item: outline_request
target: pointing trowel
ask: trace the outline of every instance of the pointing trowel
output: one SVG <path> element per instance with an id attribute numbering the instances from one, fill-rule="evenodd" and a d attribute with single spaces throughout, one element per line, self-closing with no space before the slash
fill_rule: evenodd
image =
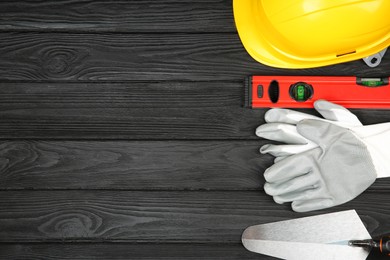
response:
<path id="1" fill-rule="evenodd" d="M 343 260 L 347 259 L 362 260 L 366 259 L 371 249 L 377 247 L 383 254 L 390 255 L 390 238 L 383 238 L 375 242 L 371 237 L 355 210 L 349 210 L 340 212 L 320 215 L 260 225 L 250 226 L 243 233 L 242 238 L 242 242 L 246 249 L 250 251 L 288 260 Z"/>

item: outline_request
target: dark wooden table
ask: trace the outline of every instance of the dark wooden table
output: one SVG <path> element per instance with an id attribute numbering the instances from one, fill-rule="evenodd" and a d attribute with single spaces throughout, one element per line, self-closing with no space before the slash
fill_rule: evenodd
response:
<path id="1" fill-rule="evenodd" d="M 265 141 L 254 136 L 254 129 L 263 122 L 264 110 L 243 109 L 243 78 L 248 75 L 332 75 L 389 76 L 390 52 L 378 68 L 369 68 L 361 61 L 307 70 L 285 70 L 268 67 L 255 62 L 242 47 L 235 28 L 230 0 L 201 0 L 85 1 L 62 0 L 58 1 L 0 1 L 0 259 L 274 259 L 245 251 L 240 242 L 242 232 L 247 226 L 355 208 L 373 236 L 390 232 L 390 180 L 379 180 L 363 194 L 349 203 L 331 209 L 307 213 L 295 213 L 286 205 L 277 205 L 263 191 L 263 171 L 272 164 L 272 157 L 259 154 L 258 149 Z M 364 124 L 390 121 L 390 111 L 353 110 Z"/>

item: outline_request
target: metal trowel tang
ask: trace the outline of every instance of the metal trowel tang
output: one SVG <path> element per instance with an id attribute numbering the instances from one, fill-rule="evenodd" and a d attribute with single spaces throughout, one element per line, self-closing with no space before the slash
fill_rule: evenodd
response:
<path id="1" fill-rule="evenodd" d="M 246 249 L 250 251 L 283 259 L 294 260 L 343 260 L 347 259 L 360 260 L 366 259 L 369 253 L 367 249 L 360 247 L 353 247 L 348 245 L 349 241 L 354 240 L 361 240 L 372 239 L 355 210 L 349 210 L 340 212 L 296 219 L 248 227 L 243 233 L 242 238 L 242 242 Z"/>

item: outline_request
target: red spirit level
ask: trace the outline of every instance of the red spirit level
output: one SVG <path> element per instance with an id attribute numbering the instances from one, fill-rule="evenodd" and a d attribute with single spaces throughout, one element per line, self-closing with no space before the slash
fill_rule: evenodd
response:
<path id="1" fill-rule="evenodd" d="M 312 108 L 315 100 L 322 99 L 333 102 L 348 108 L 390 109 L 390 91 L 389 78 L 364 78 L 336 76 L 332 77 L 322 76 L 251 76 L 246 79 L 245 84 L 245 106 L 252 108 L 279 107 L 298 108 Z"/>

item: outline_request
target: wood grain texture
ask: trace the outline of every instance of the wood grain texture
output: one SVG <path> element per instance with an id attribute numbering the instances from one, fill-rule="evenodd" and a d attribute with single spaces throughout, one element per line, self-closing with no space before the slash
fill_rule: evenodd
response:
<path id="1" fill-rule="evenodd" d="M 141 190 L 262 190 L 264 181 L 262 173 L 273 163 L 273 157 L 266 155 L 261 155 L 257 149 L 267 141 L 136 141 L 132 142 L 114 141 L 97 142 L 93 141 L 29 141 L 6 141 L 0 142 L 0 190 L 29 189 L 102 189 Z M 370 188 L 369 191 L 387 191 L 390 184 L 390 178 L 378 179 Z"/>
<path id="2" fill-rule="evenodd" d="M 286 205 L 278 205 L 262 191 L 263 180 L 262 173 L 272 162 L 272 157 L 258 154 L 258 148 L 267 141 L 258 139 L 254 134 L 255 128 L 263 122 L 266 109 L 254 110 L 242 108 L 244 94 L 242 80 L 249 75 L 324 75 L 389 76 L 390 56 L 389 51 L 378 68 L 369 68 L 361 61 L 307 70 L 287 70 L 268 67 L 254 61 L 243 48 L 235 28 L 230 0 L 135 0 L 131 1 L 107 0 L 63 0 L 55 1 L 0 1 L 0 259 L 257 259 L 270 260 L 275 258 L 250 253 L 241 246 L 240 237 L 247 226 L 355 208 L 373 236 L 390 233 L 388 217 L 390 213 L 389 179 L 381 179 L 355 200 L 336 208 L 308 213 L 295 213 Z M 353 110 L 365 124 L 390 121 L 390 112 L 383 110 Z M 300 110 L 314 114 L 314 110 Z M 371 255 L 371 260 L 380 258 Z"/>
<path id="3" fill-rule="evenodd" d="M 116 83 L 4 83 L 0 85 L 0 139 L 28 138 L 37 139 L 88 139 L 167 140 L 199 139 L 216 140 L 241 139 L 258 140 L 254 133 L 256 127 L 264 122 L 264 114 L 267 109 L 258 109 L 254 110 L 243 108 L 244 89 L 242 83 L 215 82 L 139 82 Z M 364 124 L 370 124 L 390 121 L 390 113 L 386 110 L 352 110 Z M 303 109 L 299 111 L 313 114 L 315 110 Z"/>
<path id="4" fill-rule="evenodd" d="M 0 196 L 0 242 L 89 241 L 146 242 L 217 243 L 240 243 L 240 238 L 243 231 L 247 226 L 349 209 L 356 209 L 370 233 L 374 236 L 381 234 L 390 233 L 390 224 L 388 220 L 390 209 L 389 193 L 377 193 L 367 192 L 351 202 L 331 209 L 308 213 L 296 213 L 290 210 L 288 205 L 276 205 L 272 199 L 259 191 L 245 192 L 236 191 L 216 192 L 170 192 L 86 191 L 1 191 Z"/>
<path id="5" fill-rule="evenodd" d="M 241 44 L 238 35 L 234 33 L 216 34 L 73 34 L 39 33 L 0 33 L 0 81 L 137 81 L 160 81 L 164 80 L 177 81 L 242 81 L 246 76 L 255 74 L 309 75 L 345 75 L 368 76 L 388 76 L 388 68 L 390 64 L 390 52 L 385 56 L 380 66 L 376 68 L 368 68 L 362 61 L 358 61 L 320 68 L 304 70 L 285 70 L 268 67 L 254 61 L 246 52 Z"/>
<path id="6" fill-rule="evenodd" d="M 209 260 L 230 259 L 245 259 L 272 260 L 276 258 L 264 256 L 247 251 L 243 246 L 238 243 L 220 244 L 183 244 L 179 243 L 161 244 L 143 244 L 121 243 L 110 244 L 104 243 L 88 244 L 90 243 L 76 244 L 35 244 L 0 244 L 0 258 L 11 260 L 29 260 L 33 259 L 40 260 L 47 260 L 68 259 L 72 260 L 83 259 L 109 259 L 116 260 L 139 259 L 175 259 L 179 260 L 186 259 L 205 259 Z"/>
<path id="7" fill-rule="evenodd" d="M 256 141 L 235 141 L 229 142 L 207 141 L 184 141 L 180 142 L 170 141 L 104 142 L 80 142 L 64 141 L 54 142 L 13 141 L 0 143 L 0 189 L 110 189 L 133 190 L 197 190 L 201 189 L 212 190 L 231 190 L 262 189 L 264 181 L 262 175 L 266 167 L 272 164 L 272 156 L 260 155 L 258 150 L 262 142 Z"/>
<path id="8" fill-rule="evenodd" d="M 275 258 L 253 253 L 248 251 L 241 245 L 237 243 L 221 244 L 195 244 L 197 243 L 187 244 L 174 243 L 166 244 L 142 244 L 120 243 L 111 244 L 103 243 L 85 244 L 75 243 L 71 244 L 47 243 L 21 243 L 17 244 L 0 244 L 0 258 L 11 260 L 29 260 L 33 259 L 40 260 L 53 260 L 62 259 L 79 260 L 109 259 L 116 260 L 139 259 L 175 259 L 179 260 L 194 259 L 217 260 L 224 259 L 231 259 L 244 260 L 248 259 L 265 260 L 278 260 Z M 386 260 L 388 257 L 378 255 L 372 252 L 366 260 Z"/>
<path id="9" fill-rule="evenodd" d="M 156 33 L 167 32 L 235 32 L 231 0 L 218 0 L 198 1 L 178 0 L 163 1 L 159 0 L 135 1 L 114 1 L 102 0 L 96 1 L 88 0 L 82 1 L 63 0 L 59 1 L 0 1 L 0 30 L 31 31 L 98 32 L 152 32 Z"/>
<path id="10" fill-rule="evenodd" d="M 100 107 L 109 108 L 174 108 L 178 109 L 193 108 L 215 108 L 227 106 L 232 106 L 239 107 L 243 106 L 244 90 L 244 86 L 243 82 L 200 82 L 137 82 L 115 83 L 9 83 L 0 82 L 0 105 L 1 110 L 12 110 L 20 108 L 26 109 L 47 108 L 54 108 L 63 109 Z"/>
<path id="11" fill-rule="evenodd" d="M 211 82 L 193 83 L 189 82 L 177 83 L 135 83 L 117 84 L 68 84 L 20 83 L 16 84 L 6 83 L 0 84 L 0 138 L 33 138 L 112 139 L 223 139 L 235 138 L 255 139 L 254 130 L 262 120 L 265 110 L 252 110 L 242 108 L 243 100 L 243 87 L 241 83 Z"/>
<path id="12" fill-rule="evenodd" d="M 243 87 L 241 83 L 219 83 L 207 82 L 193 83 L 189 82 L 177 83 L 168 82 L 156 83 L 134 83 L 110 84 L 58 84 L 30 83 L 20 84 L 4 83 L 0 85 L 0 130 L 2 138 L 8 137 L 35 138 L 49 138 L 61 135 L 65 138 L 103 138 L 141 138 L 162 139 L 191 137 L 191 132 L 195 134 L 194 138 L 202 138 L 201 136 L 211 135 L 225 138 L 227 133 L 222 133 L 222 128 L 236 136 L 239 131 L 231 120 L 234 115 L 232 108 L 240 108 L 234 113 L 253 112 L 241 109 L 243 101 Z M 253 134 L 253 126 L 249 133 Z M 260 114 L 264 111 L 256 111 Z"/>
<path id="13" fill-rule="evenodd" d="M 171 243 L 167 244 L 142 244 L 120 243 L 111 244 L 103 243 L 86 244 L 84 243 L 63 244 L 55 243 L 21 243 L 17 244 L 0 244 L 0 258 L 10 260 L 53 260 L 62 259 L 79 260 L 109 259 L 116 260 L 139 259 L 175 259 L 179 260 L 194 259 L 217 260 L 224 259 L 230 260 L 231 259 L 244 260 L 248 259 L 261 260 L 279 260 L 276 258 L 254 253 L 248 251 L 241 245 L 237 243 L 221 244 L 198 244 L 194 243 L 190 244 Z M 372 251 L 366 260 L 387 260 L 388 257 L 379 255 Z"/>
<path id="14" fill-rule="evenodd" d="M 214 140 L 237 139 L 257 139 L 254 134 L 254 130 L 262 121 L 264 111 L 252 111 L 237 107 L 226 107 L 206 109 L 199 108 L 189 109 L 154 108 L 124 109 L 102 108 L 92 109 L 73 108 L 67 109 L 26 109 L 4 110 L 0 112 L 0 135 L 3 140 L 12 138 L 23 139 L 27 138 L 34 139 L 121 139 L 132 140 L 143 139 L 154 140 L 205 139 Z"/>
<path id="15" fill-rule="evenodd" d="M 32 138 L 113 139 L 229 139 L 244 138 L 255 139 L 254 130 L 263 117 L 265 110 L 252 110 L 242 108 L 243 100 L 243 83 L 211 82 L 193 83 L 189 82 L 177 83 L 166 82 L 160 83 L 140 83 L 134 82 L 118 84 L 84 84 L 4 83 L 0 84 L 0 138 Z"/>

